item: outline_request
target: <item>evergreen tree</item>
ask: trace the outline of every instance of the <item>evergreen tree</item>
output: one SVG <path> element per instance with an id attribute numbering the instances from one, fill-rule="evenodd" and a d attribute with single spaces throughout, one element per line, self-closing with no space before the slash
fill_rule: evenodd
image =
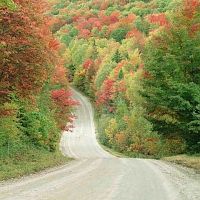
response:
<path id="1" fill-rule="evenodd" d="M 97 46 L 95 40 L 93 42 L 93 51 L 91 57 L 91 59 L 95 60 L 98 56 Z"/>
<path id="2" fill-rule="evenodd" d="M 124 76 L 123 70 L 121 69 L 119 73 L 118 78 L 120 80 L 122 80 Z"/>
<path id="3" fill-rule="evenodd" d="M 120 53 L 118 49 L 117 49 L 115 53 L 112 58 L 112 61 L 118 63 L 122 61 L 122 58 Z"/>
<path id="4" fill-rule="evenodd" d="M 200 40 L 200 28 L 194 28 L 200 20 L 200 16 L 198 14 L 198 7 L 194 12 L 194 6 L 188 7 L 187 8 L 183 8 L 180 12 L 171 16 L 170 26 L 159 32 L 154 35 L 146 46 L 146 50 L 144 54 L 145 69 L 147 72 L 147 77 L 144 82 L 144 91 L 148 104 L 147 106 L 150 120 L 154 123 L 155 130 L 167 137 L 179 137 L 184 138 L 190 150 L 194 152 L 200 152 L 200 91 L 200 56 L 199 52 Z"/>
<path id="5" fill-rule="evenodd" d="M 126 35 L 128 32 L 128 30 L 124 28 L 120 28 L 115 30 L 111 33 L 111 39 L 112 37 L 115 41 L 120 42 L 124 39 L 125 39 Z"/>

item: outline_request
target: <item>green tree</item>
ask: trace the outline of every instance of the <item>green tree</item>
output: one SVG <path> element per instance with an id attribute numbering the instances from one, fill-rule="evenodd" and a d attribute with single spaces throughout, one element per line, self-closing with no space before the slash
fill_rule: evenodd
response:
<path id="1" fill-rule="evenodd" d="M 144 82 L 144 95 L 148 103 L 148 111 L 150 120 L 154 123 L 154 129 L 166 137 L 175 137 L 180 136 L 186 140 L 189 150 L 197 152 L 200 152 L 200 125 L 199 121 L 200 93 L 200 65 L 199 67 L 200 59 L 199 49 L 200 43 L 200 29 L 198 28 L 193 31 L 192 30 L 200 20 L 200 16 L 196 13 L 200 12 L 197 8 L 191 17 L 192 10 L 194 9 L 191 5 L 189 12 L 187 13 L 185 7 L 178 13 L 171 14 L 171 23 L 170 28 L 163 29 L 153 36 L 146 46 L 146 49 L 144 55 L 145 69 L 147 72 L 147 77 Z"/>
<path id="2" fill-rule="evenodd" d="M 14 0 L 1 0 L 0 3 L 0 7 L 6 7 L 12 10 L 16 10 L 17 9 L 17 5 L 12 1 Z"/>
<path id="3" fill-rule="evenodd" d="M 118 63 L 122 61 L 122 57 L 118 49 L 117 49 L 112 58 L 112 61 Z"/>
<path id="4" fill-rule="evenodd" d="M 124 39 L 125 39 L 126 35 L 128 32 L 128 30 L 124 28 L 120 28 L 115 30 L 111 33 L 110 37 L 114 39 L 115 41 L 120 42 Z"/>
<path id="5" fill-rule="evenodd" d="M 146 34 L 146 36 L 149 32 L 150 28 L 150 24 L 142 17 L 138 17 L 135 22 L 136 23 L 134 23 L 136 28 L 140 31 Z"/>

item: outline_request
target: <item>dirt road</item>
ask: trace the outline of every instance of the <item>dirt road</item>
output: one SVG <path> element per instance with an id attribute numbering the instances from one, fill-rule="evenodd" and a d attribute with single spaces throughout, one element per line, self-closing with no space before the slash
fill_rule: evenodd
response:
<path id="1" fill-rule="evenodd" d="M 99 145 L 96 140 L 94 123 L 93 118 L 93 113 L 91 105 L 85 97 L 74 91 L 74 97 L 81 102 L 76 112 L 77 118 L 75 122 L 75 127 L 72 133 L 65 133 L 62 138 L 61 143 L 61 149 L 64 154 L 76 158 L 76 160 L 64 166 L 45 172 L 39 174 L 26 177 L 19 180 L 11 181 L 0 184 L 0 200 L 200 200 L 200 176 L 189 170 L 167 164 L 161 161 L 153 160 L 121 158 L 117 158 L 104 151 Z"/>

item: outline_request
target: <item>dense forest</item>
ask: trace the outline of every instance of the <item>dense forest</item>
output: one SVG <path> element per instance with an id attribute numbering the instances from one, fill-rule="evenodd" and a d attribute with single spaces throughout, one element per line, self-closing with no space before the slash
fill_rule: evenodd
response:
<path id="1" fill-rule="evenodd" d="M 56 20 L 51 28 L 53 33 L 62 43 L 60 52 L 70 80 L 72 84 L 88 96 L 94 103 L 98 125 L 98 136 L 101 143 L 109 147 L 132 156 L 159 156 L 177 154 L 186 152 L 195 153 L 200 153 L 200 34 L 200 0 L 104 0 L 58 0 L 50 15 Z"/>
<path id="2" fill-rule="evenodd" d="M 62 130 L 69 130 L 66 125 L 73 121 L 73 109 L 77 102 L 72 99 L 69 87 L 69 82 L 91 99 L 95 108 L 95 114 L 99 140 L 103 145 L 130 156 L 155 157 L 185 153 L 200 153 L 200 0 L 80 0 L 51 0 L 47 1 L 27 0 L 0 0 L 0 170 L 9 171 L 7 164 L 15 164 L 29 157 L 31 163 L 36 162 L 40 153 L 49 152 L 48 156 L 59 149 L 59 142 Z"/>
<path id="3" fill-rule="evenodd" d="M 71 99 L 71 95 L 68 89 L 68 84 L 66 72 L 61 58 L 59 55 L 60 44 L 53 35 L 50 28 L 53 22 L 49 15 L 45 14 L 51 7 L 42 1 L 32 0 L 19 0 L 13 1 L 9 0 L 1 1 L 0 2 L 0 159 L 0 171 L 8 172 L 13 171 L 8 168 L 7 164 L 12 163 L 16 164 L 30 158 L 32 164 L 38 160 L 41 153 L 54 152 L 58 150 L 60 136 L 62 130 L 67 129 L 66 123 L 72 120 L 71 109 L 76 102 Z"/>

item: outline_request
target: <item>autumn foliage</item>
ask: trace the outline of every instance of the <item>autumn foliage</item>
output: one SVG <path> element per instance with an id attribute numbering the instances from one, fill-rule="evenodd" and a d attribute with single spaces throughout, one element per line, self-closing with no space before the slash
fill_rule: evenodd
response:
<path id="1" fill-rule="evenodd" d="M 200 27 L 199 22 L 199 14 L 200 4 L 199 0 L 163 1 L 158 0 L 144 1 L 99 0 L 85 1 L 59 1 L 51 7 L 44 2 L 21 0 L 15 1 L 16 9 L 1 7 L 0 36 L 0 53 L 1 71 L 0 82 L 1 86 L 0 90 L 2 106 L 0 108 L 2 116 L 8 121 L 13 123 L 12 129 L 15 130 L 14 140 L 25 135 L 32 141 L 41 146 L 46 146 L 50 149 L 55 149 L 56 143 L 59 139 L 59 129 L 68 129 L 65 125 L 66 121 L 70 122 L 75 118 L 71 113 L 71 107 L 75 105 L 67 86 L 67 76 L 74 85 L 91 98 L 95 106 L 99 122 L 99 138 L 102 143 L 116 150 L 132 156 L 153 156 L 170 155 L 174 153 L 195 152 L 199 152 L 199 89 L 199 60 L 198 53 Z M 44 125 L 49 124 L 51 131 Z M 59 57 L 58 50 L 63 57 Z M 3 133 L 11 131 L 7 129 Z M 176 152 L 174 148 L 177 144 Z"/>
<path id="2" fill-rule="evenodd" d="M 166 84 L 163 94 L 167 94 L 167 87 L 178 87 L 171 82 L 167 82 L 173 78 L 172 74 L 166 77 L 167 69 L 172 68 L 174 74 L 178 68 L 175 64 L 175 60 L 185 53 L 177 54 L 184 48 L 193 46 L 188 44 L 179 47 L 184 40 L 188 41 L 197 39 L 191 44 L 198 43 L 197 37 L 200 29 L 198 18 L 199 6 L 199 0 L 183 0 L 179 2 L 154 0 L 150 1 L 129 1 L 113 0 L 99 1 L 101 0 L 85 1 L 70 1 L 60 2 L 53 8 L 54 20 L 67 19 L 62 28 L 55 33 L 60 38 L 66 50 L 63 54 L 65 58 L 64 65 L 68 68 L 71 82 L 94 101 L 97 112 L 99 123 L 99 137 L 101 142 L 106 145 L 119 151 L 132 155 L 142 154 L 148 156 L 159 156 L 162 154 L 173 154 L 174 145 L 177 141 L 177 151 L 174 153 L 181 153 L 191 148 L 191 137 L 186 133 L 187 139 L 181 132 L 177 133 L 181 125 L 173 125 L 180 122 L 181 116 L 178 117 L 177 108 L 174 110 L 168 105 L 164 106 L 165 99 L 171 98 L 177 101 L 176 105 L 180 105 L 180 103 L 184 97 L 179 98 L 172 92 L 162 100 L 161 90 L 155 90 L 160 86 L 156 81 L 163 80 L 162 85 Z M 195 111 L 185 114 L 191 117 L 187 127 L 192 127 L 186 132 L 191 133 L 197 130 L 197 118 L 194 117 L 198 111 Z M 161 58 L 158 53 L 154 54 L 156 48 L 160 48 L 159 52 L 165 52 Z M 185 71 L 184 80 L 188 79 L 190 72 Z M 169 54 L 170 50 L 177 55 L 166 58 Z M 185 65 L 190 56 L 189 55 L 183 58 Z M 164 76 L 162 73 L 162 66 L 166 70 Z M 194 49 L 188 49 L 191 55 L 195 50 Z M 196 78 L 199 75 L 193 75 L 193 83 Z M 160 99 L 155 104 L 152 103 L 155 99 Z M 164 64 L 165 59 L 167 64 L 174 60 L 170 65 Z M 194 66 L 198 66 L 198 62 L 194 61 Z M 194 136 L 194 140 L 198 141 L 198 136 Z M 186 119 L 180 123 L 185 125 Z M 159 35 L 167 34 L 166 38 Z M 147 69 L 150 68 L 156 67 L 152 71 Z M 176 82 L 177 84 L 181 81 L 180 78 Z M 176 33 L 180 38 L 176 39 Z M 158 62 L 154 63 L 158 57 Z M 150 51 L 150 57 L 147 56 Z M 184 35 L 188 32 L 188 36 Z M 158 73 L 154 76 L 154 72 Z M 170 44 L 177 44 L 174 46 Z M 156 106 L 160 104 L 163 106 Z"/>
<path id="3" fill-rule="evenodd" d="M 54 152 L 58 147 L 61 129 L 71 118 L 71 109 L 74 103 L 68 90 L 67 72 L 58 53 L 60 46 L 60 42 L 55 38 L 51 32 L 52 21 L 50 17 L 44 14 L 51 8 L 45 1 L 27 0 L 14 0 L 11 5 L 11 1 L 7 4 L 0 6 L 0 105 L 0 151 L 10 145 L 10 152 L 16 143 L 25 145 L 34 144 L 36 148 L 41 147 Z M 63 119 L 62 123 L 57 117 L 57 113 Z M 58 92 L 60 90 L 64 97 L 59 97 Z"/>
<path id="4" fill-rule="evenodd" d="M 169 24 L 169 23 L 166 17 L 165 13 L 161 13 L 157 14 L 152 14 L 147 17 L 148 21 L 151 23 L 156 24 L 160 26 L 168 26 Z"/>

